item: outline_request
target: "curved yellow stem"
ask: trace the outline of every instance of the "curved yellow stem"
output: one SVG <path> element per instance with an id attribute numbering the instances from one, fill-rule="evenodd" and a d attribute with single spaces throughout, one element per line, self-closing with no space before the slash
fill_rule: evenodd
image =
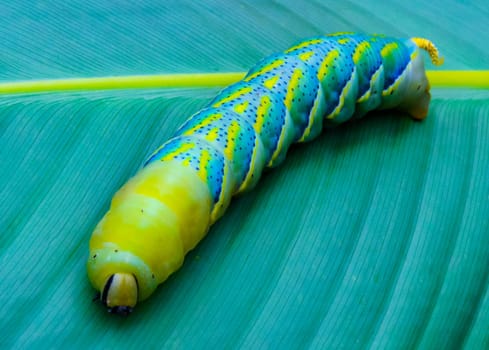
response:
<path id="1" fill-rule="evenodd" d="M 14 82 L 6 82 L 0 83 L 0 95 L 5 94 L 20 94 L 50 92 L 102 90 L 125 89 L 170 88 L 222 87 L 236 82 L 244 77 L 245 72 L 230 72 L 228 73 L 171 74 L 156 75 L 103 77 L 47 80 L 38 80 Z M 449 70 L 441 70 L 439 71 L 427 71 L 428 78 L 432 87 L 473 88 L 489 88 L 489 70 L 471 71 Z"/>

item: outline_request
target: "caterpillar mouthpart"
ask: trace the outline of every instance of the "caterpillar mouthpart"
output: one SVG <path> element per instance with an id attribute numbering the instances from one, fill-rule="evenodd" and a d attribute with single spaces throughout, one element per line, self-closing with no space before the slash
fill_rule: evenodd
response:
<path id="1" fill-rule="evenodd" d="M 115 273 L 108 278 L 103 289 L 101 300 L 104 305 L 108 308 L 108 312 L 126 316 L 131 313 L 138 300 L 138 284 L 135 275 L 127 273 Z"/>

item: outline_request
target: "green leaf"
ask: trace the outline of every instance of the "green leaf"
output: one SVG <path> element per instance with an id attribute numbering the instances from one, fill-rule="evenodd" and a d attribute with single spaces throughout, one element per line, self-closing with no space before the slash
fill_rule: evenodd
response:
<path id="1" fill-rule="evenodd" d="M 435 89 L 429 117 L 420 123 L 393 112 L 373 113 L 362 120 L 326 132 L 314 142 L 292 148 L 284 165 L 265 174 L 256 190 L 235 199 L 225 216 L 215 225 L 202 243 L 186 257 L 186 264 L 126 319 L 108 314 L 101 305 L 91 302 L 94 292 L 86 277 L 85 264 L 91 231 L 106 210 L 113 194 L 140 166 L 147 156 L 173 133 L 180 124 L 216 94 L 217 89 L 166 89 L 46 93 L 0 96 L 0 264 L 2 273 L 0 299 L 0 348 L 55 348 L 68 347 L 227 348 L 454 348 L 481 349 L 489 346 L 489 91 Z M 399 36 L 427 36 L 439 46 L 446 59 L 445 69 L 488 69 L 489 63 L 488 31 L 484 31 L 487 15 L 484 3 L 436 2 L 389 3 L 363 2 L 231 2 L 218 0 L 207 2 L 35 2 L 3 2 L 0 6 L 1 81 L 142 74 L 243 71 L 251 67 L 257 60 L 308 35 L 344 30 L 379 32 Z"/>

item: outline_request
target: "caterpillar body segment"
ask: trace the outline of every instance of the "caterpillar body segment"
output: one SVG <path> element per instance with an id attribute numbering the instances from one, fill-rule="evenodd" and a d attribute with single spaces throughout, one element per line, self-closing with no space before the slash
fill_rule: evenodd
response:
<path id="1" fill-rule="evenodd" d="M 222 90 L 206 107 L 189 118 L 172 137 L 151 155 L 141 170 L 115 194 L 109 210 L 96 227 L 90 241 L 90 253 L 87 265 L 89 278 L 93 286 L 99 291 L 102 302 L 113 312 L 127 315 L 138 302 L 150 296 L 158 286 L 182 265 L 185 254 L 203 238 L 211 225 L 223 215 L 233 195 L 250 190 L 256 185 L 264 169 L 277 166 L 285 159 L 287 151 L 293 143 L 310 141 L 319 135 L 323 128 L 336 125 L 352 118 L 360 118 L 373 109 L 399 109 L 420 120 L 427 116 L 430 99 L 429 86 L 420 49 L 427 50 L 434 64 L 442 62 L 435 47 L 429 40 L 417 38 L 401 40 L 379 35 L 339 33 L 305 40 L 284 51 L 264 59 L 251 69 L 242 80 Z"/>
<path id="2" fill-rule="evenodd" d="M 286 156 L 279 153 L 284 148 L 284 144 L 289 144 L 293 138 L 293 130 L 290 114 L 285 105 L 279 97 L 269 89 L 259 84 L 250 82 L 245 82 L 241 81 L 223 90 L 219 94 L 210 104 L 214 108 L 221 107 L 232 110 L 241 117 L 249 121 L 252 125 L 264 147 L 265 153 L 265 160 L 266 166 L 271 167 L 275 166 L 283 161 Z"/>

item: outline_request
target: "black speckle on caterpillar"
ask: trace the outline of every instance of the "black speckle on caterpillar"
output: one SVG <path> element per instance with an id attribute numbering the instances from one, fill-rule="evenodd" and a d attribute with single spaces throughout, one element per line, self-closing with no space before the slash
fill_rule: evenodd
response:
<path id="1" fill-rule="evenodd" d="M 137 302 L 149 297 L 157 287 L 182 265 L 185 256 L 205 235 L 211 225 L 223 215 L 233 195 L 250 190 L 256 185 L 264 168 L 278 166 L 284 159 L 292 143 L 310 141 L 319 135 L 323 128 L 361 117 L 371 110 L 396 108 L 409 114 L 415 119 L 426 118 L 430 99 L 429 87 L 420 50 L 427 50 L 434 65 L 443 63 L 435 46 L 428 39 L 416 38 L 402 40 L 376 35 L 338 33 L 305 40 L 280 53 L 265 58 L 250 70 L 243 80 L 224 89 L 206 107 L 189 118 L 170 139 L 152 154 L 141 170 L 115 194 L 109 210 L 96 227 L 90 241 L 90 251 L 87 265 L 89 278 L 103 302 L 111 312 L 128 315 Z"/>

